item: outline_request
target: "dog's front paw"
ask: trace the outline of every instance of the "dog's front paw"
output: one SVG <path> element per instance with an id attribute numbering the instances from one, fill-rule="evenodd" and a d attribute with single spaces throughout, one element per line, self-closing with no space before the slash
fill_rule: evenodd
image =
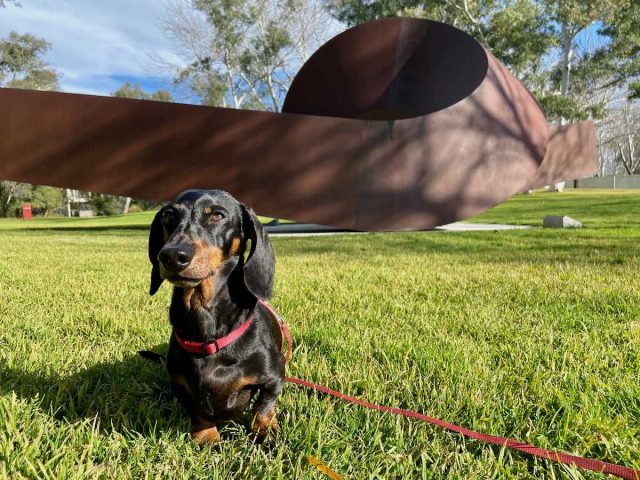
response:
<path id="1" fill-rule="evenodd" d="M 198 425 L 194 425 L 191 432 L 191 438 L 199 444 L 212 444 L 220 442 L 220 435 L 215 425 L 211 426 Z"/>
<path id="2" fill-rule="evenodd" d="M 260 442 L 264 441 L 266 438 L 273 439 L 279 430 L 279 426 L 274 410 L 265 415 L 258 414 L 254 419 L 252 428 L 253 434 L 257 441 Z"/>

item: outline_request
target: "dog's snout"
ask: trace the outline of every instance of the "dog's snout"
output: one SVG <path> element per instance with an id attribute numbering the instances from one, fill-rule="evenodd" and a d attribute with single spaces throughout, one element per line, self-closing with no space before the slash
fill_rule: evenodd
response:
<path id="1" fill-rule="evenodd" d="M 181 245 L 166 246 L 161 249 L 159 253 L 158 259 L 163 266 L 168 270 L 176 273 L 185 269 L 191 262 L 194 256 L 195 252 L 194 248 L 185 244 L 179 244 Z"/>

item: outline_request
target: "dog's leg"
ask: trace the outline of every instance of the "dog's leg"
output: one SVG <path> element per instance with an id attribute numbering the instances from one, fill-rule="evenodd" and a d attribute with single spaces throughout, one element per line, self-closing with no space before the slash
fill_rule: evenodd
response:
<path id="1" fill-rule="evenodd" d="M 215 423 L 198 418 L 196 418 L 192 423 L 191 438 L 199 444 L 212 443 L 216 443 L 220 441 L 220 436 Z"/>
<path id="2" fill-rule="evenodd" d="M 221 439 L 215 423 L 201 418 L 196 414 L 196 408 L 194 404 L 192 393 L 190 388 L 181 376 L 173 376 L 171 384 L 172 390 L 175 395 L 188 413 L 192 420 L 192 425 L 191 436 L 193 440 L 200 444 L 211 443 L 216 443 Z"/>
<path id="3" fill-rule="evenodd" d="M 279 378 L 263 385 L 253 407 L 253 413 L 254 417 L 252 429 L 254 434 L 258 440 L 262 440 L 270 433 L 276 433 L 279 428 L 275 412 L 275 406 L 277 399 L 281 392 L 283 387 L 283 380 Z"/>
<path id="4" fill-rule="evenodd" d="M 174 377 L 171 381 L 171 389 L 173 394 L 178 400 L 186 410 L 188 415 L 193 419 L 195 418 L 196 409 L 194 403 L 191 390 L 187 384 L 182 377 Z"/>

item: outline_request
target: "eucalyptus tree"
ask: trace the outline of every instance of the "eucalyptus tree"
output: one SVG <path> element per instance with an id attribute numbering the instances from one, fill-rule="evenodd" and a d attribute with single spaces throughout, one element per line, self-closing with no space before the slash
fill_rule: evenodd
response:
<path id="1" fill-rule="evenodd" d="M 196 0 L 189 2 L 182 0 L 174 0 L 167 5 L 166 17 L 160 22 L 167 35 L 173 40 L 179 54 L 186 59 L 186 64 L 177 68 L 175 77 L 176 86 L 186 86 L 197 102 L 208 105 L 276 111 L 280 110 L 286 92 L 296 72 L 312 51 L 337 31 L 337 24 L 325 11 L 319 0 Z"/>

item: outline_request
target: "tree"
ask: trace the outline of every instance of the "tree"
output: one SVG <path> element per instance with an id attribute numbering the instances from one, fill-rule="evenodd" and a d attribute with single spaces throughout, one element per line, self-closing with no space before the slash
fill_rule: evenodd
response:
<path id="1" fill-rule="evenodd" d="M 96 215 L 108 215 L 106 216 L 116 215 L 122 212 L 122 197 L 112 195 L 91 193 L 89 203 Z"/>
<path id="2" fill-rule="evenodd" d="M 325 13 L 319 0 L 195 0 L 189 3 L 183 0 L 175 0 L 168 5 L 167 15 L 161 24 L 167 34 L 174 41 L 179 53 L 187 59 L 188 65 L 178 69 L 175 84 L 186 87 L 198 102 L 206 105 L 279 111 L 294 74 L 315 48 L 329 38 L 335 31 L 335 22 Z"/>
<path id="3" fill-rule="evenodd" d="M 50 211 L 61 207 L 63 202 L 63 194 L 62 189 L 48 186 L 30 186 L 25 193 L 24 201 L 29 201 L 34 209 L 40 209 L 44 211 L 44 216 L 46 217 Z"/>
<path id="4" fill-rule="evenodd" d="M 640 174 L 640 105 L 636 102 L 628 101 L 625 97 L 615 100 L 608 116 L 600 125 L 598 141 L 602 162 L 601 174 L 611 173 L 616 174 L 620 173 L 629 175 Z"/>
<path id="5" fill-rule="evenodd" d="M 7 87 L 40 90 L 55 90 L 59 89 L 58 80 L 58 73 L 45 62 L 42 57 L 49 49 L 51 45 L 43 39 L 28 33 L 22 35 L 12 31 L 7 38 L 0 40 L 0 87 Z"/>
<path id="6" fill-rule="evenodd" d="M 579 52 L 576 49 L 576 37 L 590 27 L 610 21 L 620 2 L 616 0 L 543 0 L 543 8 L 545 23 L 550 25 L 550 36 L 558 50 L 556 55 L 558 59 L 548 70 L 545 80 L 535 92 L 549 119 L 560 123 L 602 117 L 604 105 L 597 96 L 591 94 L 598 83 L 602 83 L 612 73 L 594 58 L 596 47 L 592 46 Z M 556 52 L 550 51 L 551 56 Z M 573 78 L 574 70 L 577 75 Z"/>
<path id="7" fill-rule="evenodd" d="M 46 186 L 33 185 L 22 183 L 7 181 L 0 181 L 0 215 L 4 217 L 13 216 L 15 209 L 20 207 L 21 203 L 30 202 L 33 208 L 42 210 L 46 217 L 50 211 L 61 207 L 63 200 L 63 196 L 62 189 Z"/>
<path id="8" fill-rule="evenodd" d="M 397 16 L 410 16 L 429 19 L 447 23 L 473 34 L 478 38 L 483 38 L 487 21 L 498 7 L 500 2 L 496 0 L 373 0 L 328 0 L 326 4 L 327 9 L 334 17 L 350 26 L 373 20 Z"/>
<path id="9" fill-rule="evenodd" d="M 628 98 L 640 98 L 640 2 L 628 0 L 615 11 L 611 22 L 602 28 L 601 33 L 609 38 L 611 43 L 607 48 L 603 48 L 599 51 L 598 59 L 603 62 L 610 62 L 611 69 L 615 72 L 611 81 L 606 87 L 619 86 L 628 82 Z"/>
<path id="10" fill-rule="evenodd" d="M 173 98 L 170 92 L 165 89 L 158 90 L 150 94 L 142 90 L 141 86 L 138 84 L 132 84 L 126 81 L 117 91 L 112 93 L 112 96 L 122 98 L 129 98 L 145 100 L 150 100 L 166 102 L 174 102 Z"/>
<path id="11" fill-rule="evenodd" d="M 556 42 L 552 35 L 552 28 L 545 20 L 542 6 L 531 0 L 517 0 L 507 3 L 493 11 L 491 17 L 486 20 L 486 30 L 483 36 L 485 44 L 499 60 L 503 63 L 520 79 L 531 86 L 539 83 L 545 66 L 543 59 L 546 53 L 555 46 Z"/>
<path id="12" fill-rule="evenodd" d="M 28 185 L 21 183 L 10 181 L 0 181 L 0 216 L 5 217 L 12 215 L 12 213 L 17 204 L 17 199 L 22 197 L 25 189 Z"/>

